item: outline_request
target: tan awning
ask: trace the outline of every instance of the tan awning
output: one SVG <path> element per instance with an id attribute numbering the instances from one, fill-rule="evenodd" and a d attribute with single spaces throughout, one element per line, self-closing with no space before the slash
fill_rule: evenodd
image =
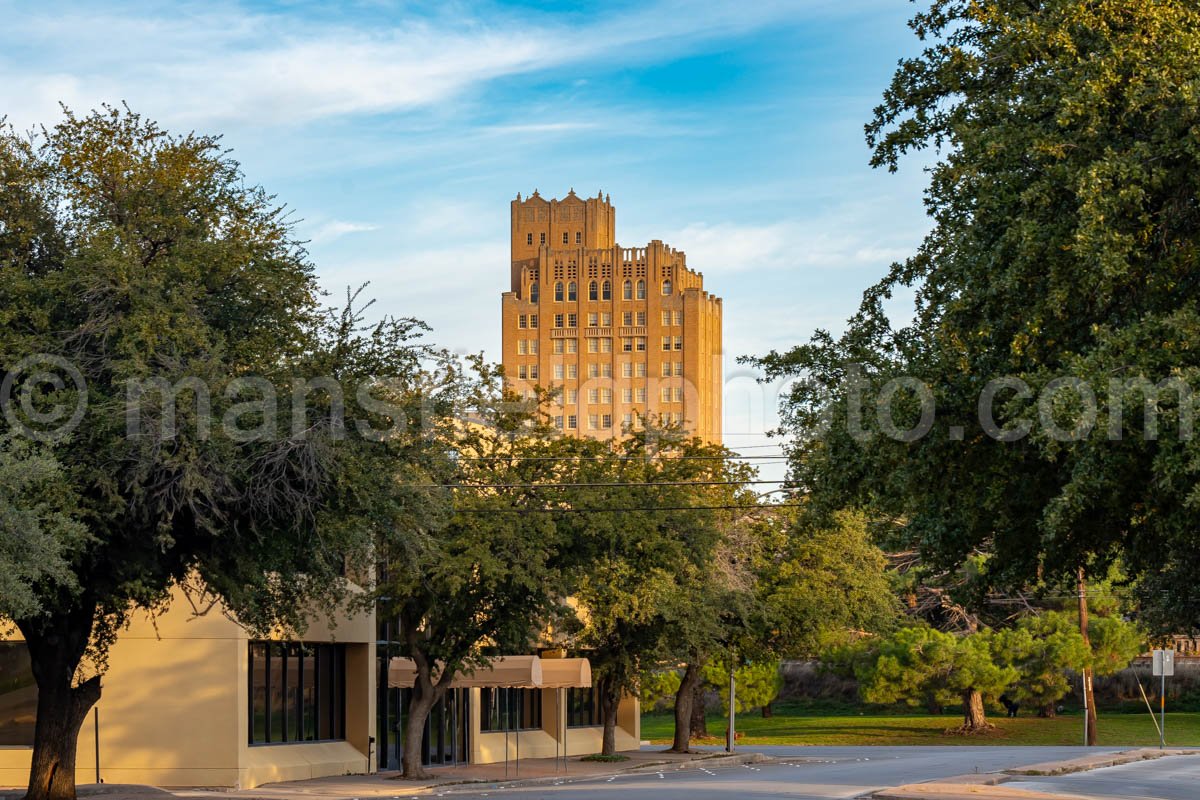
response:
<path id="1" fill-rule="evenodd" d="M 541 660 L 542 676 L 542 688 L 590 688 L 592 684 L 591 670 L 589 661 L 584 658 L 557 658 L 549 659 L 545 658 Z"/>
<path id="2" fill-rule="evenodd" d="M 414 686 L 416 679 L 416 666 L 412 658 L 394 657 L 389 660 L 388 669 L 388 686 L 392 688 L 410 688 Z"/>
<path id="3" fill-rule="evenodd" d="M 507 688 L 540 688 L 543 679 L 542 662 L 537 656 L 506 656 L 495 659 L 489 666 L 476 669 L 471 675 L 460 673 L 451 683 L 451 688 L 500 687 Z M 388 685 L 393 688 L 409 688 L 414 685 L 416 677 L 416 664 L 411 658 L 397 657 L 389 660 Z"/>
<path id="4" fill-rule="evenodd" d="M 536 656 L 504 656 L 496 659 L 486 667 L 475 669 L 472 675 L 458 674 L 452 683 L 453 688 L 499 687 L 510 688 L 537 688 L 541 686 L 543 677 L 542 660 Z"/>

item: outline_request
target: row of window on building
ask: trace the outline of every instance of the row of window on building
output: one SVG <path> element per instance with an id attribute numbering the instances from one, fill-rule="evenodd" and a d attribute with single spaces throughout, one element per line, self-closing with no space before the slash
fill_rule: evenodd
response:
<path id="1" fill-rule="evenodd" d="M 554 364 L 552 367 L 554 380 L 578 380 L 578 364 Z M 594 363 L 587 364 L 587 377 L 592 378 L 613 378 L 612 364 L 608 362 Z M 646 362 L 633 363 L 625 360 L 622 364 L 622 378 L 647 377 L 647 367 Z M 660 377 L 684 376 L 683 361 L 668 362 L 664 361 L 660 365 Z M 537 364 L 519 364 L 517 377 L 521 379 L 537 380 L 540 376 Z"/>
<path id="2" fill-rule="evenodd" d="M 249 642 L 250 708 L 250 744 L 262 744 L 345 739 L 345 646 L 335 644 L 310 644 L 294 642 L 260 642 Z"/>
<path id="3" fill-rule="evenodd" d="M 565 283 L 558 281 L 553 286 L 553 297 L 555 302 L 577 302 L 579 295 L 578 284 L 574 281 Z M 622 300 L 645 300 L 647 296 L 646 280 L 638 279 L 637 281 L 625 280 L 622 285 Z M 610 281 L 599 282 L 590 281 L 587 288 L 588 301 L 612 301 L 612 286 Z M 530 283 L 529 298 L 531 303 L 540 303 L 540 286 L 538 282 Z M 668 296 L 673 295 L 673 283 L 671 279 L 664 279 L 660 285 L 661 295 Z"/>
<path id="4" fill-rule="evenodd" d="M 524 730 L 540 730 L 543 726 L 543 690 L 535 689 L 500 688 L 481 688 L 480 729 L 485 732 Z M 592 727 L 601 725 L 600 708 L 597 689 L 593 688 L 573 688 L 566 691 L 566 714 L 568 727 Z"/>
<path id="5" fill-rule="evenodd" d="M 589 404 L 611 404 L 614 396 L 613 390 L 610 386 L 587 389 L 587 400 Z M 621 391 L 622 402 L 628 404 L 636 402 L 641 403 L 647 402 L 648 392 L 647 387 L 623 387 Z M 663 403 L 684 402 L 685 394 L 683 387 L 669 387 L 665 386 L 660 388 L 659 398 Z M 563 405 L 569 406 L 578 404 L 578 390 L 572 388 L 564 390 Z"/>
<path id="6" fill-rule="evenodd" d="M 587 419 L 587 430 L 607 430 L 613 427 L 613 414 L 588 414 Z M 576 414 L 555 415 L 554 420 L 555 427 L 559 429 L 578 430 L 580 416 Z M 642 426 L 641 415 L 636 412 L 629 412 L 622 415 L 623 428 L 630 430 L 639 430 Z M 682 413 L 672 412 L 665 412 L 660 415 L 661 420 L 668 424 L 682 424 L 684 420 Z"/>
<path id="7" fill-rule="evenodd" d="M 553 327 L 557 329 L 578 329 L 578 315 L 574 313 L 555 313 Z M 603 314 L 589 314 L 588 321 L 588 327 L 595 328 L 610 328 L 612 324 L 611 314 L 605 313 Z M 645 327 L 645 312 L 639 312 L 636 325 L 640 327 Z M 633 314 L 627 313 L 624 323 L 625 327 L 633 327 Z M 670 312 L 664 312 L 664 326 L 670 326 Z M 682 312 L 679 312 L 679 321 L 675 324 L 682 325 Z"/>
<path id="8" fill-rule="evenodd" d="M 622 314 L 621 324 L 626 327 L 646 327 L 646 312 L 642 311 L 635 312 L 627 311 Z M 607 312 L 589 312 L 588 317 L 588 327 L 612 327 L 612 314 Z M 569 313 L 567 314 L 554 314 L 554 327 L 580 327 L 580 318 L 577 314 Z M 662 315 L 662 326 L 683 325 L 683 311 L 674 312 L 664 311 Z M 517 327 L 526 327 L 528 323 L 527 315 L 522 314 L 517 320 Z M 521 324 L 522 319 L 526 320 L 526 324 Z"/>
<path id="9" fill-rule="evenodd" d="M 570 234 L 567 230 L 562 232 L 562 244 L 566 245 L 570 244 Z M 542 231 L 539 235 L 539 244 L 544 245 L 547 243 L 547 233 Z M 575 244 L 582 244 L 582 231 L 575 231 Z M 526 239 L 528 245 L 533 245 L 533 232 L 527 232 Z"/>

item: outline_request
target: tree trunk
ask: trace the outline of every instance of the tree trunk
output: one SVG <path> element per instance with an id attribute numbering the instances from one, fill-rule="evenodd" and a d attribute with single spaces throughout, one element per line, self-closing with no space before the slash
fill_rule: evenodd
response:
<path id="1" fill-rule="evenodd" d="M 421 691 L 417 687 L 421 681 L 419 675 L 409 704 L 408 715 L 405 725 L 402 749 L 402 777 L 406 779 L 422 780 L 430 777 L 422 762 L 422 748 L 425 726 L 436 697 L 431 687 L 426 691 Z"/>
<path id="2" fill-rule="evenodd" d="M 989 727 L 986 717 L 982 694 L 974 689 L 969 689 L 963 693 L 963 711 L 964 715 L 963 732 L 974 732 L 984 730 Z"/>
<path id="3" fill-rule="evenodd" d="M 601 709 L 603 728 L 601 755 L 610 756 L 616 755 L 615 734 L 618 707 L 620 699 L 620 692 L 611 679 L 605 679 L 600 682 Z"/>
<path id="4" fill-rule="evenodd" d="M 24 635 L 38 692 L 34 742 L 26 800 L 74 800 L 76 796 L 75 773 L 79 731 L 88 713 L 101 696 L 101 678 L 95 675 L 77 686 L 73 682 L 91 636 L 94 619 L 94 606 L 85 605 L 70 612 L 31 621 L 17 621 L 18 627 Z"/>
<path id="5" fill-rule="evenodd" d="M 399 616 L 401 630 L 409 656 L 413 659 L 416 671 L 402 745 L 402 777 L 409 779 L 426 779 L 430 776 L 422 763 L 422 747 L 425 725 L 433 706 L 449 686 L 453 675 L 453 670 L 443 669 L 435 684 L 433 677 L 434 662 L 424 648 L 419 623 L 421 615 L 406 608 Z"/>
<path id="6" fill-rule="evenodd" d="M 772 704 L 773 703 L 769 702 L 761 707 L 761 716 L 764 718 L 773 718 L 773 711 Z"/>
<path id="7" fill-rule="evenodd" d="M 1093 675 L 1090 667 L 1085 667 L 1082 674 L 1084 703 L 1086 707 L 1087 727 L 1086 746 L 1095 746 L 1097 742 L 1097 719 L 1092 681 Z M 1084 568 L 1081 566 L 1078 571 L 1078 596 L 1080 631 L 1085 644 L 1090 652 L 1091 648 L 1088 627 L 1088 607 L 1086 589 L 1086 577 Z"/>
<path id="8" fill-rule="evenodd" d="M 706 707 L 706 692 L 705 685 L 702 680 L 695 688 L 693 695 L 691 720 L 690 721 L 690 735 L 692 739 L 707 739 L 710 735 L 707 728 Z"/>
<path id="9" fill-rule="evenodd" d="M 1041 718 L 1056 718 L 1056 704 L 1052 702 L 1043 705 L 1039 710 L 1038 716 Z"/>
<path id="10" fill-rule="evenodd" d="M 674 738 L 672 746 L 667 752 L 678 753 L 688 753 L 690 746 L 691 727 L 696 689 L 702 682 L 699 665 L 688 663 L 675 697 L 674 720 Z"/>

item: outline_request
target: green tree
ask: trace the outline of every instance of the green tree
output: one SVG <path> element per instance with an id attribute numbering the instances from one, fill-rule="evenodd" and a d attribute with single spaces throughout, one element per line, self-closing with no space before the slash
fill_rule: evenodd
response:
<path id="1" fill-rule="evenodd" d="M 757 708 L 762 710 L 764 717 L 770 716 L 769 708 L 783 687 L 783 679 L 780 671 L 781 661 L 777 659 L 738 664 L 734 669 L 735 693 L 735 712 L 741 713 Z M 714 660 L 705 665 L 703 673 L 705 681 L 717 690 L 724 710 L 729 708 L 729 664 L 727 660 Z"/>
<path id="2" fill-rule="evenodd" d="M 734 520 L 717 550 L 711 570 L 726 592 L 710 594 L 722 611 L 710 611 L 697 602 L 688 609 L 720 624 L 703 650 L 691 639 L 695 680 L 690 699 L 686 694 L 687 670 L 676 698 L 675 749 L 686 750 L 691 736 L 704 735 L 702 696 L 710 688 L 728 696 L 728 665 L 731 655 L 739 661 L 735 672 L 740 693 L 745 685 L 747 708 L 762 708 L 765 717 L 770 714 L 770 703 L 778 691 L 778 665 L 781 658 L 810 658 L 863 634 L 890 631 L 898 618 L 898 608 L 887 573 L 887 562 L 882 552 L 872 543 L 864 515 L 841 511 L 826 517 L 767 505 Z"/>
<path id="3" fill-rule="evenodd" d="M 1034 706 L 1042 717 L 1055 717 L 1057 703 L 1071 691 L 1068 672 L 1081 673 L 1086 667 L 1101 675 L 1112 675 L 1127 667 L 1135 657 L 1144 651 L 1145 636 L 1138 626 L 1115 616 L 1090 617 L 1087 641 L 1081 633 L 1077 616 L 1063 612 L 1051 611 L 1023 618 L 1013 628 L 997 632 L 993 638 L 993 648 L 999 663 L 1014 668 L 1020 677 L 1008 693 L 1017 702 Z"/>
<path id="4" fill-rule="evenodd" d="M 588 650 L 600 695 L 604 732 L 602 748 L 605 755 L 615 752 L 616 709 L 623 695 L 636 693 L 641 675 L 664 664 L 684 664 L 675 707 L 678 749 L 681 729 L 686 738 L 699 671 L 709 654 L 716 650 L 744 612 L 736 588 L 714 570 L 716 556 L 738 510 L 726 505 L 750 505 L 740 499 L 749 471 L 731 459 L 727 449 L 684 436 L 676 427 L 659 427 L 651 419 L 645 428 L 614 444 L 610 455 L 587 466 L 597 483 L 609 485 L 579 495 L 579 504 L 594 509 L 612 509 L 611 513 L 591 513 L 575 541 L 588 550 L 588 568 L 580 578 L 575 593 L 588 618 L 579 643 Z"/>
<path id="5" fill-rule="evenodd" d="M 659 669 L 648 671 L 639 677 L 639 700 L 643 710 L 653 710 L 665 707 L 668 702 L 672 705 L 681 681 L 680 671 L 676 670 L 663 670 Z"/>
<path id="6" fill-rule="evenodd" d="M 1016 670 L 1019 678 L 1007 693 L 1015 702 L 1036 707 L 1041 717 L 1055 717 L 1057 702 L 1071 690 L 1068 671 L 1080 672 L 1091 663 L 1092 654 L 1079 629 L 1078 620 L 1060 612 L 1049 612 L 1022 619 L 1014 628 L 997 633 L 994 639 L 994 649 L 999 662 Z"/>
<path id="7" fill-rule="evenodd" d="M 272 197 L 246 182 L 238 166 L 212 136 L 173 136 L 133 112 L 108 108 L 81 117 L 68 112 L 60 123 L 30 138 L 0 129 L 0 381 L 10 404 L 0 416 L 1 470 L 29 470 L 3 490 L 3 525 L 29 524 L 29 542 L 46 555 L 41 576 L 20 567 L 0 604 L 24 637 L 39 690 L 28 800 L 72 799 L 79 725 L 100 695 L 104 653 L 134 608 L 161 610 L 173 586 L 197 576 L 248 629 L 302 631 L 307 614 L 333 611 L 355 589 L 347 576 L 371 575 L 373 542 L 401 536 L 413 511 L 394 491 L 392 476 L 404 467 L 387 434 L 403 419 L 392 407 L 393 388 L 376 376 L 410 377 L 429 350 L 415 341 L 422 326 L 402 319 L 364 328 L 359 313 L 326 314 L 310 263 Z M 298 380 L 317 379 L 324 389 L 293 413 L 292 394 Z M 43 442 L 42 451 L 21 452 L 14 435 Z M 66 372 L 59 383 L 38 375 L 52 368 Z"/>
<path id="8" fill-rule="evenodd" d="M 397 619 L 403 654 L 415 661 L 416 675 L 405 724 L 402 773 L 408 778 L 427 777 L 421 758 L 422 735 L 431 709 L 445 694 L 456 676 L 489 665 L 499 654 L 528 651 L 547 625 L 565 613 L 563 588 L 569 584 L 576 551 L 570 547 L 570 527 L 545 510 L 572 507 L 573 459 L 586 458 L 585 452 L 602 452 L 601 444 L 556 438 L 535 401 L 526 403 L 502 388 L 500 375 L 476 362 L 479 375 L 455 393 L 471 408 L 471 421 L 447 426 L 430 440 L 431 455 L 424 490 L 441 494 L 446 509 L 424 532 L 424 546 L 393 549 L 381 553 L 382 573 L 375 596 L 380 614 Z"/>
<path id="9" fill-rule="evenodd" d="M 1140 626 L 1115 616 L 1108 617 L 1092 617 L 1089 622 L 1089 637 L 1092 656 L 1092 667 L 1096 674 L 1103 676 L 1113 675 L 1128 667 L 1135 658 L 1146 651 L 1147 639 L 1145 632 Z"/>
<path id="10" fill-rule="evenodd" d="M 992 727 L 986 718 L 985 702 L 996 698 L 1019 677 L 1015 669 L 997 664 L 993 657 L 991 635 L 986 631 L 960 636 L 940 632 L 925 626 L 901 628 L 889 636 L 860 642 L 840 658 L 848 662 L 859 683 L 860 693 L 865 702 L 885 704 L 904 702 L 910 705 L 947 705 L 957 701 L 962 705 L 964 720 L 960 732 L 977 733 Z"/>
<path id="11" fill-rule="evenodd" d="M 925 200 L 934 226 L 917 252 L 869 290 L 843 336 L 820 333 L 806 346 L 760 360 L 770 376 L 803 375 L 785 404 L 785 426 L 797 433 L 793 477 L 823 506 L 869 506 L 874 517 L 899 521 L 905 536 L 935 568 L 952 571 L 979 552 L 990 554 L 980 585 L 1009 590 L 1062 578 L 1083 583 L 1120 558 L 1137 588 L 1140 615 L 1159 631 L 1194 628 L 1200 621 L 1200 602 L 1187 587 L 1200 561 L 1190 530 L 1198 465 L 1191 428 L 1191 394 L 1200 376 L 1200 288 L 1194 267 L 1200 239 L 1200 217 L 1194 211 L 1200 153 L 1193 130 L 1200 112 L 1191 97 L 1200 67 L 1200 10 L 1183 0 L 1055 0 L 1033 4 L 1011 0 L 936 0 L 910 23 L 925 45 L 920 54 L 901 63 L 867 131 L 873 165 L 895 169 L 906 153 L 937 148 Z M 917 300 L 912 321 L 894 328 L 885 301 L 911 288 Z M 1096 397 L 1097 423 L 1090 424 L 1090 394 Z M 891 413 L 876 414 L 890 393 Z"/>
<path id="12" fill-rule="evenodd" d="M 78 579 L 71 567 L 72 553 L 88 544 L 88 529 L 78 518 L 78 500 L 66 475 L 50 449 L 11 435 L 0 438 L 0 616 L 10 620 L 36 616 L 43 608 L 37 589 L 38 585 L 57 586 L 67 592 L 78 591 Z"/>

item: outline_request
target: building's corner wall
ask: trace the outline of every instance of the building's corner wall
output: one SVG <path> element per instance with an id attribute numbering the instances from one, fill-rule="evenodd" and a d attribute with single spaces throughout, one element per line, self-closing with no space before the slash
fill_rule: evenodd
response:
<path id="1" fill-rule="evenodd" d="M 313 620 L 304 641 L 346 643 L 346 741 L 259 746 L 249 746 L 249 641 L 246 631 L 208 598 L 192 598 L 176 587 L 168 611 L 156 617 L 135 611 L 128 628 L 120 632 L 110 651 L 100 699 L 82 727 L 77 753 L 76 783 L 89 785 L 97 781 L 97 752 L 100 779 L 109 784 L 141 784 L 171 787 L 197 786 L 250 788 L 265 781 L 367 772 L 371 769 L 369 753 L 375 725 L 374 614 L 365 613 L 335 621 Z M 32 747 L 0 747 L 0 784 L 20 787 L 27 783 Z M 197 615 L 195 608 L 208 608 L 207 613 Z"/>

